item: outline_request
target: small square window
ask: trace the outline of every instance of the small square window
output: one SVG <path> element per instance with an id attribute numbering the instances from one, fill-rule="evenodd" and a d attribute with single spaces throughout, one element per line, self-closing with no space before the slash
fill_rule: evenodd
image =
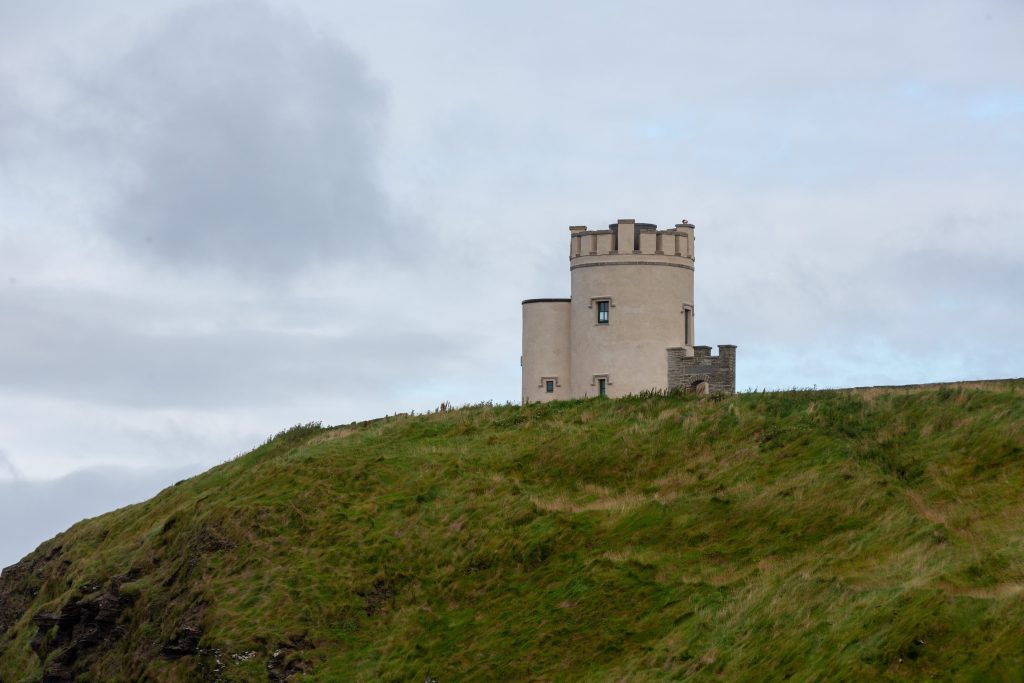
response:
<path id="1" fill-rule="evenodd" d="M 607 324 L 609 321 L 609 312 L 610 302 L 606 300 L 597 302 L 597 322 L 600 324 Z"/>
<path id="2" fill-rule="evenodd" d="M 555 384 L 554 380 L 545 380 L 545 388 L 547 393 L 554 393 Z"/>

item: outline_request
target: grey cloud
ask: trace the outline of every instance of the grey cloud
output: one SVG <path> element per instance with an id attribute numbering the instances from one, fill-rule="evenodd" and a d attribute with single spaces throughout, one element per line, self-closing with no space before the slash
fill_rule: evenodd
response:
<path id="1" fill-rule="evenodd" d="M 149 498 L 163 488 L 198 471 L 198 467 L 183 466 L 167 469 L 94 468 L 79 470 L 58 479 L 43 481 L 0 481 L 0 520 L 4 520 L 3 531 L 0 535 L 0 567 L 5 567 L 15 563 L 44 540 L 66 529 L 80 520 Z"/>
<path id="2" fill-rule="evenodd" d="M 2 449 L 0 449 L 0 479 L 7 478 L 16 480 L 21 478 L 20 472 L 15 466 L 6 452 Z"/>
<path id="3" fill-rule="evenodd" d="M 149 257 L 158 263 L 215 268 L 265 278 L 289 275 L 313 262 L 354 260 L 386 255 L 395 248 L 394 232 L 399 229 L 377 177 L 381 122 L 386 113 L 383 90 L 370 81 L 360 60 L 337 42 L 321 34 L 297 18 L 255 2 L 221 2 L 194 6 L 174 13 L 122 57 L 78 77 L 71 110 L 78 120 L 66 125 L 64 146 L 80 148 L 86 156 L 107 158 L 110 175 L 109 197 L 96 221 L 132 254 Z"/>
<path id="4" fill-rule="evenodd" d="M 400 394 L 401 388 L 411 381 L 428 382 L 470 351 L 471 334 L 456 340 L 439 329 L 405 329 L 402 320 L 374 320 L 369 316 L 346 331 L 327 327 L 332 315 L 343 315 L 343 308 L 327 314 L 321 302 L 290 298 L 281 303 L 260 299 L 255 309 L 234 310 L 235 320 L 226 319 L 223 309 L 240 304 L 230 302 L 193 312 L 203 323 L 218 322 L 214 330 L 173 329 L 184 314 L 179 310 L 111 296 L 49 294 L 22 289 L 0 294 L 0 318 L 5 320 L 6 332 L 0 339 L 0 371 L 4 391 L 139 407 L 227 408 L 281 402 L 281 394 L 310 396 L 336 392 Z M 252 320 L 273 314 L 270 326 L 255 325 Z M 157 323 L 170 329 L 147 329 Z"/>

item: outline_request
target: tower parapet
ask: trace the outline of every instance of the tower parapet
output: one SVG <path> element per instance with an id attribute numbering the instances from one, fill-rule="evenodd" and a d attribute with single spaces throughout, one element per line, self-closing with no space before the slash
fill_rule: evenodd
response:
<path id="1" fill-rule="evenodd" d="M 685 220 L 674 227 L 666 230 L 658 230 L 657 225 L 650 223 L 637 223 L 632 219 L 621 219 L 616 223 L 610 224 L 607 229 L 590 230 L 585 226 L 570 226 L 570 260 L 573 268 L 596 262 L 608 262 L 605 257 L 615 257 L 612 262 L 638 259 L 643 262 L 663 261 L 675 263 L 683 267 L 693 268 L 694 256 L 694 226 Z"/>

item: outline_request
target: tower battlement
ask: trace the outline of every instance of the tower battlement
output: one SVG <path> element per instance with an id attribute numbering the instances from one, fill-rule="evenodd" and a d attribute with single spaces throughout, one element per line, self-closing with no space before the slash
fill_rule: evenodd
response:
<path id="1" fill-rule="evenodd" d="M 684 220 L 670 229 L 660 230 L 654 223 L 638 223 L 633 219 L 620 219 L 615 223 L 610 224 L 607 229 L 590 230 L 585 226 L 570 226 L 570 261 L 584 263 L 606 259 L 593 257 L 615 257 L 626 260 L 636 257 L 660 257 L 665 260 L 688 261 L 691 265 L 694 260 L 694 225 Z"/>
<path id="2" fill-rule="evenodd" d="M 621 218 L 606 229 L 591 230 L 586 226 L 570 226 L 570 264 L 571 296 L 567 299 L 529 299 L 523 302 L 523 401 L 540 401 L 601 395 L 622 396 L 650 389 L 664 390 L 684 385 L 695 390 L 734 391 L 735 347 L 721 347 L 727 360 L 709 357 L 709 347 L 694 346 L 694 225 L 685 219 L 669 229 L 659 230 L 656 224 Z"/>

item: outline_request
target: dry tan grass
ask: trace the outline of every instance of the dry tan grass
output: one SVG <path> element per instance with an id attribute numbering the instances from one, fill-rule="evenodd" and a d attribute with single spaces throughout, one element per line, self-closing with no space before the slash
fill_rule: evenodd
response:
<path id="1" fill-rule="evenodd" d="M 941 510 L 925 501 L 921 495 L 912 490 L 907 490 L 906 494 L 915 512 L 921 517 L 934 524 L 940 525 L 959 539 L 976 547 L 978 540 L 974 532 L 970 527 L 970 520 L 958 518 L 954 521 Z"/>
<path id="2" fill-rule="evenodd" d="M 951 596 L 959 596 L 983 599 L 997 599 L 1010 598 L 1024 593 L 1024 584 L 1017 582 L 1005 582 L 983 587 L 968 587 L 955 585 L 945 581 L 939 581 L 932 585 Z"/>
<path id="3" fill-rule="evenodd" d="M 355 433 L 354 430 L 343 428 L 340 428 L 327 431 L 313 437 L 304 445 L 311 446 L 322 444 L 328 442 L 345 438 Z"/>
<path id="4" fill-rule="evenodd" d="M 605 487 L 593 486 L 584 486 L 583 491 L 597 497 L 590 500 L 580 500 L 568 494 L 560 494 L 548 497 L 532 497 L 531 501 L 540 509 L 551 512 L 577 513 L 599 511 L 625 513 L 651 502 L 666 503 L 675 499 L 677 495 L 670 493 L 664 494 L 660 492 L 650 495 L 639 493 L 625 493 L 615 494 Z"/>
<path id="5" fill-rule="evenodd" d="M 614 551 L 609 551 L 603 554 L 602 557 L 615 563 L 620 563 L 630 561 L 635 555 L 635 551 L 632 549 L 624 549 L 626 550 Z"/>
<path id="6" fill-rule="evenodd" d="M 657 418 L 659 421 L 672 420 L 677 420 L 682 416 L 682 411 L 678 408 L 667 408 L 659 413 Z"/>
<path id="7" fill-rule="evenodd" d="M 947 516 L 935 508 L 928 505 L 923 499 L 920 494 L 912 490 L 908 490 L 906 494 L 916 512 L 922 517 L 932 523 L 947 526 Z"/>
<path id="8" fill-rule="evenodd" d="M 879 440 L 884 441 L 895 439 L 906 434 L 908 430 L 905 420 L 898 420 L 891 423 L 880 431 L 878 436 Z"/>
<path id="9" fill-rule="evenodd" d="M 536 506 L 546 511 L 576 513 L 598 511 L 626 512 L 634 509 L 648 502 L 648 498 L 640 494 L 629 494 L 616 497 L 607 497 L 585 502 L 579 502 L 566 495 L 561 495 L 546 499 L 532 499 Z"/>
<path id="10" fill-rule="evenodd" d="M 973 417 L 964 416 L 954 421 L 952 428 L 955 431 L 963 430 L 975 422 Z"/>
<path id="11" fill-rule="evenodd" d="M 907 393 L 918 393 L 941 388 L 964 389 L 973 389 L 991 391 L 1004 391 L 1011 387 L 1015 379 L 997 379 L 995 380 L 978 380 L 924 384 L 889 386 L 855 387 L 847 390 L 857 393 L 866 400 L 871 401 L 881 395 L 891 395 L 898 392 Z"/>
<path id="12" fill-rule="evenodd" d="M 749 572 L 749 570 L 733 566 L 729 566 L 711 574 L 707 578 L 708 583 L 717 586 L 724 586 L 732 584 L 745 577 Z"/>
<path id="13" fill-rule="evenodd" d="M 592 484 L 584 484 L 579 488 L 586 493 L 602 497 L 609 497 L 613 494 L 609 487 Z"/>
<path id="14" fill-rule="evenodd" d="M 691 486 L 699 480 L 695 474 L 683 470 L 679 470 L 665 476 L 657 479 L 653 482 L 658 489 L 657 493 L 662 499 L 669 500 L 674 500 L 679 497 L 682 490 Z"/>
<path id="15" fill-rule="evenodd" d="M 636 562 L 641 564 L 656 565 L 662 558 L 661 554 L 647 550 L 632 548 L 625 548 L 617 551 L 608 551 L 603 554 L 602 557 L 616 564 L 631 562 Z"/>
<path id="16" fill-rule="evenodd" d="M 945 587 L 946 592 L 955 595 L 984 599 L 996 599 L 1012 597 L 1021 594 L 1024 590 L 1024 585 L 1016 582 L 1009 582 L 981 588 L 959 588 Z"/>
<path id="17" fill-rule="evenodd" d="M 689 676 L 693 676 L 703 669 L 715 663 L 717 659 L 718 652 L 717 648 L 711 648 L 699 659 L 692 663 L 685 673 Z"/>

